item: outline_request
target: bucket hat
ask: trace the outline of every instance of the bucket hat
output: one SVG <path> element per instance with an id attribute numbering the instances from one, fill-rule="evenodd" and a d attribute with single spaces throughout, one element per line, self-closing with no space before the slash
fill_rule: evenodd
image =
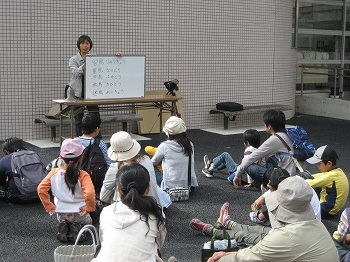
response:
<path id="1" fill-rule="evenodd" d="M 301 179 L 297 177 L 289 177 L 284 180 L 278 185 L 278 189 L 266 196 L 266 204 L 268 209 L 273 215 L 277 220 L 286 223 L 292 223 L 300 221 L 305 221 L 315 219 L 315 214 L 310 204 L 311 199 L 313 195 L 312 189 L 305 180 Z"/>
<path id="2" fill-rule="evenodd" d="M 120 131 L 112 135 L 110 142 L 111 146 L 108 149 L 108 157 L 113 161 L 124 161 L 132 158 L 136 156 L 139 152 L 141 148 L 140 144 L 134 139 L 130 136 L 130 134 L 124 131 Z"/>

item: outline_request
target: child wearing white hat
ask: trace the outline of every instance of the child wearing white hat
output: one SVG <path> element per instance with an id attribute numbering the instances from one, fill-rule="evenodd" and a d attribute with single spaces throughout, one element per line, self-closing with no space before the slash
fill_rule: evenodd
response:
<path id="1" fill-rule="evenodd" d="M 111 145 L 108 149 L 108 156 L 112 162 L 105 176 L 101 190 L 100 198 L 103 202 L 110 203 L 117 201 L 120 201 L 120 194 L 116 190 L 117 183 L 116 178 L 116 174 L 121 166 L 126 163 L 138 163 L 145 167 L 148 171 L 150 175 L 150 190 L 149 195 L 154 197 L 158 204 L 163 207 L 168 208 L 171 203 L 170 199 L 165 192 L 164 192 L 157 186 L 156 181 L 154 170 L 152 163 L 149 157 L 141 155 L 140 152 L 141 147 L 139 143 L 134 139 L 130 135 L 130 134 L 124 131 L 120 131 L 114 134 L 113 134 L 110 141 Z"/>
<path id="2" fill-rule="evenodd" d="M 188 169 L 189 157 L 191 157 L 191 186 L 192 190 L 199 185 L 198 184 L 194 167 L 194 147 L 192 142 L 187 136 L 186 132 L 187 128 L 183 120 L 176 116 L 171 116 L 166 122 L 163 129 L 168 138 L 168 139 L 160 144 L 151 160 L 155 166 L 156 165 L 162 162 L 163 180 L 160 187 L 164 190 L 179 187 L 188 187 Z"/>

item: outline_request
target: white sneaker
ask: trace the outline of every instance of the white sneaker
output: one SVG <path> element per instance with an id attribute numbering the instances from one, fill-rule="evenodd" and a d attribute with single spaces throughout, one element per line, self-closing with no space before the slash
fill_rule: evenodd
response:
<path id="1" fill-rule="evenodd" d="M 202 172 L 206 177 L 211 178 L 213 177 L 213 171 L 208 170 L 210 169 L 204 168 L 203 167 Z"/>
<path id="2" fill-rule="evenodd" d="M 209 169 L 211 165 L 212 161 L 209 159 L 208 155 L 205 155 L 204 158 L 205 169 Z"/>

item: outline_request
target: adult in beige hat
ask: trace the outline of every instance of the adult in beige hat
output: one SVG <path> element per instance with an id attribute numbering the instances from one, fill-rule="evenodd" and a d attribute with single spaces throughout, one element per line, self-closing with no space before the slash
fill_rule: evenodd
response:
<path id="1" fill-rule="evenodd" d="M 273 229 L 260 241 L 254 246 L 230 253 L 216 252 L 207 262 L 219 261 L 223 262 L 228 261 L 296 261 L 302 262 L 331 261 L 339 261 L 338 253 L 329 233 L 321 221 L 315 219 L 315 215 L 310 203 L 313 194 L 312 189 L 305 180 L 295 177 L 289 177 L 282 181 L 279 185 L 277 190 L 269 194 L 266 198 L 266 204 L 269 211 L 271 225 Z"/>
<path id="2" fill-rule="evenodd" d="M 188 187 L 189 184 L 188 179 L 188 169 L 189 159 L 191 159 L 191 185 L 192 190 L 199 185 L 198 184 L 194 167 L 194 149 L 193 144 L 187 136 L 186 130 L 187 130 L 186 126 L 183 120 L 176 116 L 171 116 L 166 122 L 163 129 L 168 138 L 168 139 L 160 144 L 151 160 L 155 166 L 156 165 L 162 162 L 163 179 L 161 183 L 161 188 L 164 190 L 179 187 Z"/>
<path id="3" fill-rule="evenodd" d="M 117 185 L 116 175 L 120 167 L 125 163 L 138 163 L 144 166 L 148 171 L 150 175 L 150 191 L 148 195 L 152 196 L 156 199 L 157 203 L 164 207 L 168 207 L 171 203 L 167 195 L 158 187 L 156 183 L 155 174 L 152 162 L 148 156 L 144 156 L 139 154 L 141 147 L 139 143 L 134 139 L 130 135 L 130 134 L 124 131 L 120 131 L 114 134 L 113 134 L 110 140 L 111 145 L 108 149 L 108 155 L 112 163 L 111 164 L 106 174 L 101 191 L 100 195 L 100 199 L 105 202 L 109 203 L 121 200 L 120 199 L 119 193 L 115 190 Z"/>

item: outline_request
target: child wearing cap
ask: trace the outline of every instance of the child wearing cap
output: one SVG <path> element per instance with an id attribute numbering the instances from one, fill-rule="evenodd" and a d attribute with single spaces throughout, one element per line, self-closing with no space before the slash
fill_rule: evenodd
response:
<path id="1" fill-rule="evenodd" d="M 79 140 L 73 139 L 67 139 L 63 141 L 60 152 L 60 156 L 66 164 L 64 167 L 54 168 L 49 173 L 38 186 L 38 194 L 43 205 L 46 211 L 52 216 L 56 214 L 59 223 L 57 239 L 64 242 L 71 240 L 75 241 L 82 225 L 91 224 L 92 220 L 89 212 L 95 211 L 95 192 L 93 184 L 88 173 L 77 168 L 78 164 L 81 159 L 84 149 L 83 145 Z M 49 189 L 54 197 L 54 204 L 50 200 Z"/>
<path id="2" fill-rule="evenodd" d="M 163 180 L 160 187 L 164 190 L 179 187 L 188 187 L 188 169 L 189 157 L 191 157 L 191 188 L 193 189 L 198 186 L 197 180 L 194 167 L 194 149 L 193 144 L 187 136 L 185 123 L 182 119 L 176 116 L 171 116 L 166 122 L 163 129 L 168 138 L 168 139 L 160 144 L 151 160 L 155 166 L 156 165 L 162 162 Z"/>
<path id="3" fill-rule="evenodd" d="M 306 180 L 309 185 L 314 188 L 321 188 L 320 196 L 321 214 L 322 218 L 328 218 L 338 213 L 345 203 L 347 199 L 349 192 L 349 183 L 347 178 L 345 174 L 342 169 L 336 167 L 336 160 L 339 158 L 335 150 L 331 146 L 325 145 L 317 149 L 314 155 L 310 158 L 305 161 L 311 164 L 317 164 L 317 168 L 322 172 L 312 175 L 313 179 L 308 179 Z"/>

